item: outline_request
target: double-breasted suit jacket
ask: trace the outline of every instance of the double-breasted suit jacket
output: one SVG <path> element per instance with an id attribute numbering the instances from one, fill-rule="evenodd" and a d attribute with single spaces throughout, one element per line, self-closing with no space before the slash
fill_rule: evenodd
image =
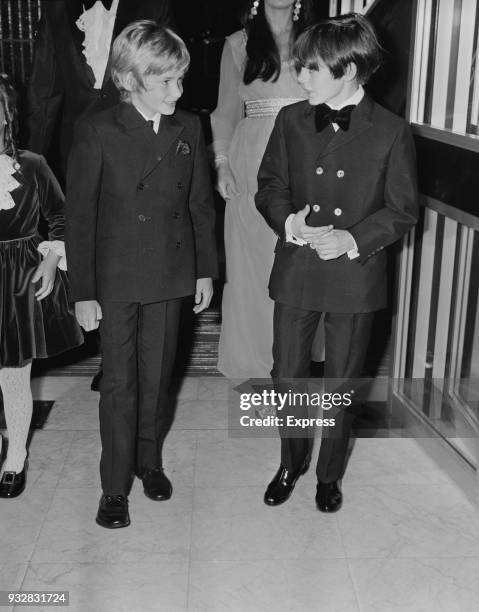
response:
<path id="1" fill-rule="evenodd" d="M 416 223 L 418 212 L 414 145 L 407 123 L 377 104 L 366 95 L 352 112 L 349 130 L 334 132 L 332 125 L 317 134 L 315 128 L 314 107 L 303 101 L 280 110 L 260 168 L 258 178 L 259 188 L 256 198 L 256 206 L 279 237 L 269 287 L 272 299 L 287 305 L 308 310 L 343 313 L 373 312 L 386 306 L 386 255 L 384 248 L 397 240 Z M 321 260 L 315 251 L 308 246 L 299 246 L 285 241 L 285 221 L 289 215 L 303 209 L 307 203 L 312 208 L 306 224 L 313 226 L 333 225 L 337 229 L 347 229 L 356 241 L 360 255 L 358 259 L 349 259 L 347 254 L 332 260 Z"/>
<path id="2" fill-rule="evenodd" d="M 67 186 L 66 243 L 72 301 L 93 300 L 150 303 L 194 294 L 196 278 L 217 277 L 217 262 L 214 229 L 214 208 L 207 160 L 200 122 L 196 116 L 181 110 L 170 116 L 162 115 L 158 135 L 130 103 L 123 102 L 112 108 L 84 118 L 77 125 L 76 134 L 68 165 Z"/>
<path id="3" fill-rule="evenodd" d="M 47 154 L 59 119 L 60 127 L 60 162 L 63 172 L 72 141 L 74 124 L 83 113 L 108 108 L 119 102 L 119 94 L 112 81 L 109 66 L 107 66 L 101 88 L 95 88 L 95 77 L 83 54 L 84 33 L 77 27 L 77 20 L 83 12 L 83 0 L 49 0 L 42 3 L 42 16 L 38 27 L 34 52 L 34 57 L 28 91 L 28 101 L 27 124 L 29 148 L 38 153 Z M 140 19 L 151 19 L 158 20 L 166 25 L 171 23 L 169 0 L 119 0 L 111 41 L 131 22 Z"/>

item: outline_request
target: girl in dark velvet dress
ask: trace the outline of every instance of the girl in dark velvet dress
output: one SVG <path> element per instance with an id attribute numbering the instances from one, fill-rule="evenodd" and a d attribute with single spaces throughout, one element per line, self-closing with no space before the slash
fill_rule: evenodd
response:
<path id="1" fill-rule="evenodd" d="M 0 498 L 17 497 L 25 488 L 27 465 L 26 443 L 32 414 L 32 396 L 30 386 L 31 359 L 48 357 L 82 344 L 82 334 L 68 306 L 67 297 L 63 242 L 64 220 L 64 203 L 61 189 L 43 157 L 30 152 L 17 149 L 15 138 L 16 115 L 15 92 L 7 76 L 0 74 L 0 380 L 8 437 L 8 453 L 6 440 L 1 436 L 1 458 L 3 462 L 0 484 Z M 49 241 L 42 241 L 38 232 L 40 214 L 49 222 Z"/>

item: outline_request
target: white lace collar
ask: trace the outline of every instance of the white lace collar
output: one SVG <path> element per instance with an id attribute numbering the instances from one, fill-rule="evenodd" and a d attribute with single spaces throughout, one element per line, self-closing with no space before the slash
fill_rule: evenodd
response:
<path id="1" fill-rule="evenodd" d="M 12 208 L 16 205 L 11 195 L 11 192 L 21 185 L 12 175 L 19 169 L 19 165 L 16 161 L 6 154 L 0 154 L 0 210 L 7 210 Z"/>
<path id="2" fill-rule="evenodd" d="M 95 78 L 95 89 L 101 89 L 109 57 L 113 31 L 117 12 L 118 0 L 113 0 L 110 10 L 107 10 L 101 1 L 97 1 L 91 8 L 85 9 L 76 22 L 77 27 L 84 33 L 83 52 L 87 63 L 93 71 Z"/>

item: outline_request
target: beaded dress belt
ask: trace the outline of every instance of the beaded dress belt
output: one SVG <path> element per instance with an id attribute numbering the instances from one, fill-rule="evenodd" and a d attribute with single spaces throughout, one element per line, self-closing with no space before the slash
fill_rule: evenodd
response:
<path id="1" fill-rule="evenodd" d="M 272 116 L 276 116 L 282 107 L 304 100 L 301 98 L 274 98 L 270 99 L 262 99 L 246 101 L 245 104 L 245 113 L 247 118 L 252 118 Z"/>
<path id="2" fill-rule="evenodd" d="M 0 240 L 0 244 L 16 243 L 16 242 L 28 240 L 32 238 L 34 238 L 38 236 L 38 234 L 34 234 L 29 236 L 21 237 L 9 240 Z"/>

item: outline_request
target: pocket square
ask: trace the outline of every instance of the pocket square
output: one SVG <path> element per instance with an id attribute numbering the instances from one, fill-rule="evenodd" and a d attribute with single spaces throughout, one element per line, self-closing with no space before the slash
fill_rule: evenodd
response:
<path id="1" fill-rule="evenodd" d="M 190 155 L 191 153 L 191 148 L 189 143 L 185 141 L 181 140 L 179 140 L 176 149 L 176 155 Z"/>

